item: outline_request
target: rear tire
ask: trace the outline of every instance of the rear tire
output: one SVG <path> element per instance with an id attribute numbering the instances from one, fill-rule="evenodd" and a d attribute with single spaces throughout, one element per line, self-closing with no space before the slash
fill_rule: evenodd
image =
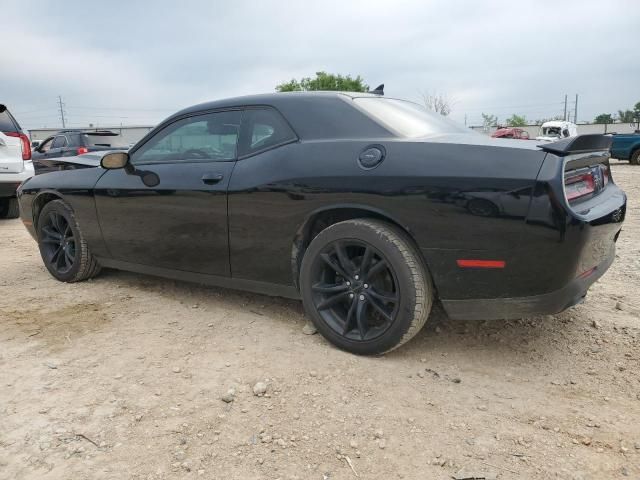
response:
<path id="1" fill-rule="evenodd" d="M 630 164 L 633 165 L 640 165 L 640 149 L 637 149 L 637 150 L 633 152 L 630 158 Z"/>
<path id="2" fill-rule="evenodd" d="M 0 219 L 13 219 L 19 217 L 19 206 L 17 198 L 5 198 L 0 200 Z"/>
<path id="3" fill-rule="evenodd" d="M 79 226 L 75 218 L 73 210 L 62 200 L 56 200 L 48 203 L 43 207 L 38 218 L 37 225 L 38 244 L 43 261 L 48 270 L 57 280 L 71 283 L 85 280 L 94 277 L 99 273 L 101 268 L 96 259 L 91 253 Z"/>
<path id="4" fill-rule="evenodd" d="M 401 346 L 415 336 L 426 323 L 433 301 L 433 289 L 430 276 L 410 238 L 401 230 L 394 226 L 378 220 L 356 219 L 337 223 L 320 232 L 313 240 L 305 253 L 302 263 L 300 277 L 301 294 L 306 312 L 318 330 L 325 338 L 338 347 L 356 354 L 367 355 L 383 354 Z"/>

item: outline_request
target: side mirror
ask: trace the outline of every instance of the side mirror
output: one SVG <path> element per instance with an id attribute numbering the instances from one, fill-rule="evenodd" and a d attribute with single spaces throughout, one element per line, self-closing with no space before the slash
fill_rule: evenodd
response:
<path id="1" fill-rule="evenodd" d="M 124 152 L 112 152 L 114 153 L 109 153 L 103 156 L 100 163 L 100 166 L 105 169 L 120 169 L 126 167 L 129 163 L 129 157 L 128 153 Z"/>

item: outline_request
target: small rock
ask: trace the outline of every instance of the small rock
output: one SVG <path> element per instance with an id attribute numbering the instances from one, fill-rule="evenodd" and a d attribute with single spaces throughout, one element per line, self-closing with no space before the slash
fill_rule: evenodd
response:
<path id="1" fill-rule="evenodd" d="M 592 441 L 591 438 L 587 437 L 585 437 L 581 439 L 581 443 L 584 445 L 590 445 Z"/>
<path id="2" fill-rule="evenodd" d="M 623 305 L 620 302 L 616 302 L 615 307 L 616 310 L 620 310 L 620 311 L 624 310 L 624 309 Z"/>
<path id="3" fill-rule="evenodd" d="M 384 439 L 379 439 L 378 442 L 378 447 L 381 449 L 385 449 L 386 445 L 386 440 Z"/>
<path id="4" fill-rule="evenodd" d="M 123 377 L 123 375 L 122 374 L 118 374 L 114 376 L 114 379 L 119 380 L 117 379 L 122 379 Z"/>
<path id="5" fill-rule="evenodd" d="M 48 368 L 52 369 L 56 369 L 58 368 L 56 364 L 50 362 L 46 362 L 45 364 Z"/>
<path id="6" fill-rule="evenodd" d="M 310 323 L 306 323 L 302 330 L 303 334 L 308 335 L 313 335 L 317 333 L 317 330 L 314 325 Z"/>
<path id="7" fill-rule="evenodd" d="M 143 416 L 142 414 L 139 414 L 134 417 L 136 422 L 140 422 L 142 420 Z"/>
<path id="8" fill-rule="evenodd" d="M 257 382 L 253 387 L 253 392 L 255 396 L 263 396 L 267 391 L 267 387 L 266 383 L 262 382 Z"/>
<path id="9" fill-rule="evenodd" d="M 213 323 L 209 323 L 207 326 L 210 328 L 211 328 L 215 325 Z"/>
<path id="10" fill-rule="evenodd" d="M 318 375 L 316 371 L 313 370 L 309 372 L 309 375 L 312 377 L 317 377 L 317 375 Z"/>
<path id="11" fill-rule="evenodd" d="M 357 449 L 358 447 L 358 445 L 356 441 L 355 440 L 351 440 L 350 443 L 350 447 L 354 449 Z"/>
<path id="12" fill-rule="evenodd" d="M 280 438 L 275 441 L 275 442 L 278 446 L 282 448 L 286 448 L 286 442 L 281 438 Z"/>
<path id="13" fill-rule="evenodd" d="M 377 429 L 374 433 L 374 437 L 377 439 L 382 439 L 384 437 L 384 433 L 381 429 Z"/>
<path id="14" fill-rule="evenodd" d="M 226 403 L 230 403 L 234 401 L 236 392 L 234 388 L 230 388 L 221 398 L 222 401 Z"/>
<path id="15" fill-rule="evenodd" d="M 477 408 L 478 410 L 483 411 L 487 411 L 487 406 L 485 405 L 479 405 Z"/>
<path id="16" fill-rule="evenodd" d="M 591 323 L 592 328 L 596 329 L 600 328 L 600 325 L 598 321 L 594 319 Z"/>
<path id="17" fill-rule="evenodd" d="M 176 373 L 181 373 L 181 368 L 176 366 L 177 367 L 173 367 L 172 372 L 178 374 Z"/>

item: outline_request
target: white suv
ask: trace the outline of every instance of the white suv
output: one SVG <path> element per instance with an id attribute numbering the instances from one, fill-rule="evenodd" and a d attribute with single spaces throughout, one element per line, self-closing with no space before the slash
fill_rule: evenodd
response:
<path id="1" fill-rule="evenodd" d="M 34 175 L 34 168 L 31 159 L 31 147 L 29 139 L 15 119 L 4 105 L 0 104 L 0 219 L 15 218 L 19 217 L 19 209 L 16 197 L 16 190 L 21 183 Z"/>

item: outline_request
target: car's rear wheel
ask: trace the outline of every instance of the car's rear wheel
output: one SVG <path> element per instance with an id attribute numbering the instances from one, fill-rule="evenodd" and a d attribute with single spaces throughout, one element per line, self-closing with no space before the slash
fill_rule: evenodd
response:
<path id="1" fill-rule="evenodd" d="M 630 160 L 630 164 L 635 165 L 640 165 L 640 149 L 639 149 L 632 153 Z"/>
<path id="2" fill-rule="evenodd" d="M 4 198 L 0 200 L 0 218 L 5 219 L 13 219 L 19 217 L 19 207 L 18 202 L 16 198 Z"/>
<path id="3" fill-rule="evenodd" d="M 381 221 L 365 219 L 356 219 L 337 223 L 320 232 L 313 240 L 305 253 L 301 267 L 300 282 L 302 297 L 305 308 L 319 332 L 338 347 L 354 353 L 368 355 L 385 353 L 402 345 L 416 335 L 426 322 L 432 305 L 433 289 L 429 274 L 411 241 L 400 229 Z"/>
<path id="4" fill-rule="evenodd" d="M 41 255 L 46 267 L 55 278 L 64 282 L 75 282 L 85 280 L 99 274 L 100 266 L 91 253 L 74 215 L 73 211 L 67 204 L 60 200 L 55 200 L 45 205 L 38 218 L 37 225 L 38 242 Z"/>

